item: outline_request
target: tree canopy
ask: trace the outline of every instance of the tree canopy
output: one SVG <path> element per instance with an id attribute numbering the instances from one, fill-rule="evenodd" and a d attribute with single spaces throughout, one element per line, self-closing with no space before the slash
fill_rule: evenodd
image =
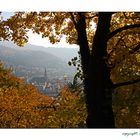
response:
<path id="1" fill-rule="evenodd" d="M 19 46 L 23 46 L 24 44 L 28 42 L 28 36 L 27 34 L 30 29 L 34 33 L 41 34 L 43 38 L 48 37 L 51 43 L 56 43 L 60 41 L 62 37 L 62 36 L 66 36 L 66 41 L 71 44 L 79 44 L 78 41 L 78 28 L 81 28 L 78 24 L 81 15 L 84 15 L 85 20 L 86 24 L 85 28 L 86 30 L 86 38 L 87 36 L 89 50 L 85 51 L 85 54 L 87 51 L 87 53 L 92 49 L 93 41 L 93 37 L 94 37 L 97 26 L 98 20 L 98 16 L 99 16 L 98 12 L 87 12 L 83 13 L 71 12 L 17 12 L 17 13 L 6 21 L 1 21 L 0 24 L 0 29 L 1 33 L 0 36 L 0 40 L 11 40 L 18 44 Z M 140 40 L 139 33 L 140 35 L 139 22 L 140 14 L 136 12 L 120 12 L 116 13 L 114 12 L 112 16 L 111 23 L 110 32 L 108 36 L 108 55 L 109 61 L 107 62 L 109 65 L 118 66 L 122 59 L 127 62 L 130 57 L 135 56 L 136 57 L 135 61 L 139 59 L 138 53 L 140 46 Z M 135 59 L 131 59 L 132 61 Z M 137 68 L 135 67 L 135 69 L 139 69 Z"/>

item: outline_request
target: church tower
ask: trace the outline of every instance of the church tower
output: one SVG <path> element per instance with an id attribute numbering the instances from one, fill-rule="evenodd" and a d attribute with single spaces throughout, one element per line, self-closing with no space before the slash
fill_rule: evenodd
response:
<path id="1" fill-rule="evenodd" d="M 45 67 L 44 76 L 46 79 L 47 77 L 47 72 Z"/>

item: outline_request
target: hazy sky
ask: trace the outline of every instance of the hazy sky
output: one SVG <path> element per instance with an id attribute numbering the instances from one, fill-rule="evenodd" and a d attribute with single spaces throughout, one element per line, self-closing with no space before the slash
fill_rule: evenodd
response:
<path id="1" fill-rule="evenodd" d="M 28 33 L 29 38 L 28 43 L 32 44 L 37 45 L 48 47 L 78 47 L 75 45 L 70 45 L 67 43 L 66 42 L 64 36 L 62 39 L 60 42 L 61 43 L 55 44 L 51 44 L 47 38 L 42 38 L 41 35 L 31 33 L 33 32 L 31 31 L 29 32 Z M 14 15 L 14 12 L 2 12 L 1 16 L 2 16 L 4 20 L 5 20 L 11 16 Z"/>

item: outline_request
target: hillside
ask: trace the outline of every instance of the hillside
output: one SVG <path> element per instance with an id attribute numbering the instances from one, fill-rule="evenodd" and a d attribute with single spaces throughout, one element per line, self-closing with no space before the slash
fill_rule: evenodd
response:
<path id="1" fill-rule="evenodd" d="M 66 62 L 67 62 L 73 57 L 77 56 L 78 55 L 77 51 L 78 53 L 78 48 L 65 48 L 65 45 L 64 48 L 57 48 L 46 46 L 47 47 L 40 46 L 29 44 L 27 43 L 24 47 L 20 47 L 13 43 L 14 42 L 6 41 L 0 41 L 0 45 L 5 46 L 9 48 L 10 48 L 14 49 L 13 48 L 17 50 L 24 51 L 22 50 L 27 51 L 27 50 L 30 51 L 39 51 L 51 54 L 57 57 Z"/>
<path id="2" fill-rule="evenodd" d="M 16 67 L 20 66 L 33 71 L 35 67 L 36 68 L 40 69 L 38 73 L 34 72 L 36 76 L 37 75 L 43 73 L 45 68 L 47 69 L 48 75 L 54 76 L 59 75 L 57 76 L 62 76 L 65 74 L 71 76 L 75 73 L 75 68 L 71 67 L 69 67 L 67 63 L 68 61 L 69 60 L 76 55 L 77 49 L 57 48 L 47 48 L 39 46 L 28 44 L 24 47 L 19 47 L 12 43 L 7 41 L 3 41 L 5 42 L 0 42 L 0 60 L 4 61 L 6 65 Z"/>
<path id="3" fill-rule="evenodd" d="M 11 64 L 12 65 L 22 65 L 30 67 L 37 66 L 41 67 L 45 67 L 45 65 L 49 66 L 50 68 L 53 64 L 54 67 L 58 67 L 60 65 L 62 67 L 64 62 L 59 58 L 49 53 L 41 51 L 38 51 L 25 49 L 19 48 L 21 49 L 16 49 L 11 47 L 11 48 L 4 46 L 0 46 L 0 58 L 5 61 Z"/>

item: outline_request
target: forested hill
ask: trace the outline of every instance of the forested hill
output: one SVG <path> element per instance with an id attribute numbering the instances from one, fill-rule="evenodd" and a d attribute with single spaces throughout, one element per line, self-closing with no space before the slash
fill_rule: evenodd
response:
<path id="1" fill-rule="evenodd" d="M 63 67 L 64 62 L 59 58 L 49 53 L 41 51 L 37 50 L 39 51 L 24 49 L 21 48 L 19 49 L 13 47 L 9 47 L 1 45 L 0 46 L 0 59 L 12 65 L 20 65 L 32 67 L 34 66 L 43 67 L 46 65 L 50 67 L 54 66 L 58 67 L 59 66 Z"/>
<path id="2" fill-rule="evenodd" d="M 18 76 L 22 76 L 24 77 L 27 73 L 28 70 L 30 73 L 34 73 L 33 75 L 31 74 L 31 76 L 36 75 L 37 76 L 44 74 L 44 68 L 48 69 L 47 70 L 47 73 L 50 79 L 51 78 L 62 77 L 65 75 L 72 78 L 76 72 L 76 68 L 68 65 L 68 61 L 75 56 L 78 55 L 78 49 L 70 48 L 47 48 L 39 46 L 28 44 L 24 47 L 19 47 L 14 44 L 14 43 L 6 41 L 2 42 L 1 40 L 0 45 L 0 60 L 2 60 L 6 66 L 7 67 L 11 66 L 15 68 L 16 67 L 22 67 L 22 69 L 25 69 L 24 72 L 20 70 L 19 69 L 18 74 L 15 75 Z"/>
<path id="3" fill-rule="evenodd" d="M 72 48 L 47 48 L 39 46 L 28 44 L 25 45 L 25 47 L 21 47 L 23 48 L 17 46 L 13 43 L 9 41 L 1 41 L 0 44 L 0 60 L 1 60 L 7 63 L 6 64 L 14 66 L 19 66 L 19 65 L 27 67 L 45 67 L 51 69 L 57 69 L 58 73 L 64 74 L 66 72 L 70 74 L 71 72 L 71 74 L 75 73 L 75 68 L 71 67 L 68 66 L 68 61 L 75 56 L 79 54 L 77 53 L 78 49 Z"/>
<path id="4" fill-rule="evenodd" d="M 43 52 L 48 54 L 46 55 L 52 54 L 52 55 L 57 57 L 66 62 L 67 62 L 73 57 L 78 55 L 78 48 L 66 48 L 64 45 L 64 48 L 48 47 L 50 46 L 44 47 L 35 45 L 29 44 L 28 43 L 23 47 L 22 48 L 9 41 L 0 41 L 0 46 L 4 46 L 9 48 L 14 49 L 17 51 L 37 51 L 42 53 Z"/>

